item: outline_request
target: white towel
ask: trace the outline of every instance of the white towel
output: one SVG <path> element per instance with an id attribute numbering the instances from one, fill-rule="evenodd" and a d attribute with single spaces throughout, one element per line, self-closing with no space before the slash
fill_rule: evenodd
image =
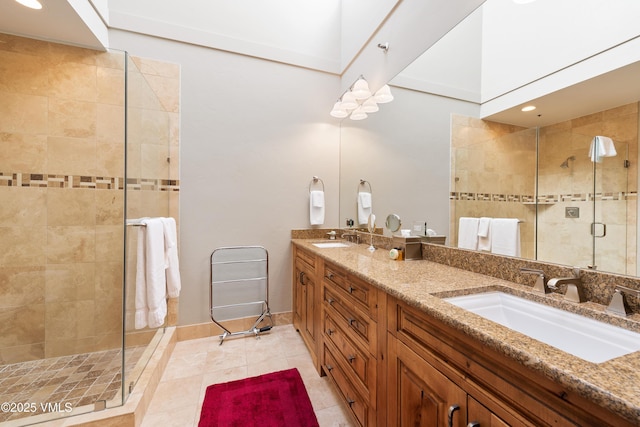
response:
<path id="1" fill-rule="evenodd" d="M 165 255 L 166 281 L 167 293 L 169 297 L 174 298 L 178 297 L 181 289 L 181 283 L 177 245 L 177 238 L 176 223 L 174 218 L 169 217 L 161 219 L 163 226 L 164 237 Z"/>
<path id="2" fill-rule="evenodd" d="M 165 232 L 162 218 L 146 218 L 140 221 L 144 226 L 139 229 L 138 235 L 135 304 L 135 328 L 140 329 L 145 327 L 156 328 L 163 324 L 167 313 L 166 298 L 167 294 L 166 267 L 167 260 L 165 246 Z"/>
<path id="3" fill-rule="evenodd" d="M 372 211 L 372 197 L 371 193 L 367 192 L 359 192 L 357 197 L 358 213 L 358 224 L 367 224 L 370 215 Z"/>
<path id="4" fill-rule="evenodd" d="M 589 158 L 590 156 L 592 162 L 601 163 L 603 157 L 612 157 L 617 155 L 616 149 L 612 139 L 608 137 L 600 136 L 595 136 L 591 142 L 589 153 Z"/>
<path id="5" fill-rule="evenodd" d="M 479 219 L 478 236 L 478 250 L 483 251 L 491 251 L 491 218 L 487 217 L 482 217 Z"/>
<path id="6" fill-rule="evenodd" d="M 315 190 L 310 192 L 310 225 L 320 225 L 324 223 L 325 212 L 324 191 Z"/>
<path id="7" fill-rule="evenodd" d="M 496 218 L 491 221 L 491 252 L 495 254 L 520 257 L 520 236 L 519 223 L 518 219 L 512 218 Z"/>
<path id="8" fill-rule="evenodd" d="M 462 217 L 459 219 L 458 236 L 458 248 L 467 249 L 477 250 L 478 246 L 478 236 L 479 218 Z"/>

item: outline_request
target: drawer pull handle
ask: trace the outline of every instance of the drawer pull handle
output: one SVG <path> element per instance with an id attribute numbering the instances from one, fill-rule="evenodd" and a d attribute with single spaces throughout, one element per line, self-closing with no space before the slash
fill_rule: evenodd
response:
<path id="1" fill-rule="evenodd" d="M 356 289 L 351 286 L 349 286 L 348 291 L 350 293 L 354 293 L 352 292 Z"/>
<path id="2" fill-rule="evenodd" d="M 351 318 L 347 320 L 349 321 L 348 322 L 350 326 L 353 326 L 354 323 L 356 323 L 356 319 Z"/>
<path id="3" fill-rule="evenodd" d="M 348 356 L 347 358 L 350 363 L 354 363 L 352 362 L 356 359 L 356 355 L 350 355 L 352 356 Z"/>
<path id="4" fill-rule="evenodd" d="M 328 297 L 327 302 L 330 306 L 331 305 L 333 305 L 331 304 L 335 301 L 333 299 L 329 298 Z"/>
<path id="5" fill-rule="evenodd" d="M 468 427 L 480 427 L 480 423 L 476 421 L 472 421 L 474 422 L 470 422 L 467 426 Z"/>
<path id="6" fill-rule="evenodd" d="M 454 413 L 458 410 L 460 410 L 460 406 L 456 404 L 452 405 L 448 408 L 448 427 L 453 427 L 453 419 Z"/>
<path id="7" fill-rule="evenodd" d="M 348 398 L 347 397 L 347 402 L 349 405 L 349 407 L 352 407 L 355 402 L 355 400 Z"/>
<path id="8" fill-rule="evenodd" d="M 326 367 L 329 372 L 330 372 L 334 369 L 333 368 L 331 365 L 327 364 Z"/>
<path id="9" fill-rule="evenodd" d="M 331 329 L 327 329 L 327 335 L 331 336 L 332 335 L 334 331 Z"/>
<path id="10" fill-rule="evenodd" d="M 301 271 L 299 274 L 299 281 L 301 285 L 305 285 L 304 280 L 305 273 Z"/>
<path id="11" fill-rule="evenodd" d="M 332 280 L 334 277 L 335 276 L 331 273 L 330 273 L 325 276 L 325 277 L 330 280 Z"/>

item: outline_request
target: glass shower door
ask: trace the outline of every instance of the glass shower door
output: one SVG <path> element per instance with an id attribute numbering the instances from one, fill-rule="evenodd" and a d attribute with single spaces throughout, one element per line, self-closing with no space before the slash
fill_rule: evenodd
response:
<path id="1" fill-rule="evenodd" d="M 615 141 L 616 156 L 601 157 L 599 162 L 593 162 L 593 191 L 592 195 L 593 211 L 593 221 L 590 228 L 593 249 L 592 264 L 599 270 L 622 274 L 635 274 L 635 271 L 631 272 L 627 271 L 629 263 L 627 258 L 628 254 L 629 239 L 633 237 L 628 234 L 627 217 L 628 173 L 630 164 L 628 158 L 628 144 Z"/>

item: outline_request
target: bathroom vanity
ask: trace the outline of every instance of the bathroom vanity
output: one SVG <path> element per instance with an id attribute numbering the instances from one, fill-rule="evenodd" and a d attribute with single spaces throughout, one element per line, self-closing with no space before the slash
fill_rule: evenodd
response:
<path id="1" fill-rule="evenodd" d="M 313 246 L 313 240 L 293 239 L 294 286 L 294 321 L 312 355 L 317 371 L 331 378 L 358 425 L 365 426 L 608 426 L 640 426 L 640 351 L 597 364 L 586 361 L 466 311 L 442 299 L 447 297 L 497 289 L 523 295 L 531 292 L 530 287 L 428 261 L 391 261 L 386 250 L 368 251 L 365 244 L 338 248 L 320 248 Z"/>

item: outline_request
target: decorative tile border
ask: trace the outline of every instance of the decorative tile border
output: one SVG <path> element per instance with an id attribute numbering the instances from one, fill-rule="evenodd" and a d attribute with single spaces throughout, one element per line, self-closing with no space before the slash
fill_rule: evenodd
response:
<path id="1" fill-rule="evenodd" d="M 68 175 L 25 173 L 8 173 L 0 172 L 0 187 L 56 188 L 94 189 L 107 190 L 123 190 L 125 179 L 120 177 L 84 176 Z M 180 191 L 180 180 L 157 179 L 141 178 L 128 178 L 126 184 L 128 190 L 157 191 Z"/>
<path id="2" fill-rule="evenodd" d="M 635 200 L 637 197 L 637 191 L 629 192 L 591 193 L 541 195 L 537 196 L 537 203 L 543 203 L 573 202 L 590 201 L 608 201 Z M 535 203 L 536 196 L 526 195 L 500 194 L 461 192 L 450 192 L 450 200 L 455 201 L 477 201 L 498 202 Z"/>

